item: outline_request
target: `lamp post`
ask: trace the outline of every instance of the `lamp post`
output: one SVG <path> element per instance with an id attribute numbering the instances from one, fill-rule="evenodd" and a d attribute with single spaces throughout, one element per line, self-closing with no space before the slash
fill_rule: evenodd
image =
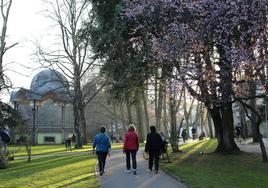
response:
<path id="1" fill-rule="evenodd" d="M 36 138 L 35 140 L 36 136 L 35 134 L 36 132 L 36 121 L 35 123 L 36 115 L 36 100 L 33 100 L 33 106 L 32 110 L 33 118 L 33 123 L 32 138 L 32 145 L 35 146 L 36 144 Z"/>
<path id="2" fill-rule="evenodd" d="M 267 139 L 268 137 L 268 129 L 267 116 L 267 97 L 264 98 L 265 108 L 265 118 L 266 132 L 265 130 L 266 134 Z"/>
<path id="3" fill-rule="evenodd" d="M 268 130 L 267 115 L 267 94 L 264 99 L 265 107 L 265 117 L 266 131 L 266 136 L 268 139 Z M 267 66 L 264 67 L 265 71 L 265 77 L 267 80 Z"/>
<path id="4" fill-rule="evenodd" d="M 65 127 L 65 103 L 58 103 L 58 105 L 61 109 L 61 124 L 62 138 L 62 142 L 64 143 L 66 138 Z"/>

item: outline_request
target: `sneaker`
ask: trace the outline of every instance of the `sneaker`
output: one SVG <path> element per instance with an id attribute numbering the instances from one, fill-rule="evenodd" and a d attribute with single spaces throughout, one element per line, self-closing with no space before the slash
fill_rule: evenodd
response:
<path id="1" fill-rule="evenodd" d="M 158 171 L 156 169 L 155 174 L 158 174 Z"/>
<path id="2" fill-rule="evenodd" d="M 126 170 L 127 173 L 130 173 L 130 170 Z"/>
<path id="3" fill-rule="evenodd" d="M 150 168 L 149 167 L 148 171 L 152 172 L 152 169 Z"/>
<path id="4" fill-rule="evenodd" d="M 135 168 L 133 171 L 134 176 L 135 175 L 137 174 Z"/>
<path id="5" fill-rule="evenodd" d="M 103 174 L 103 172 L 100 172 L 100 176 L 104 175 Z"/>

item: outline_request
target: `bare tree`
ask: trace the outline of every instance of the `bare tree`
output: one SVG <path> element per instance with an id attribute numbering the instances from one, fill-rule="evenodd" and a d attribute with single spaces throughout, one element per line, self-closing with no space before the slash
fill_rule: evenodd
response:
<path id="1" fill-rule="evenodd" d="M 4 89 L 8 87 L 9 84 L 8 83 L 4 73 L 3 62 L 4 56 L 7 51 L 19 43 L 15 43 L 8 46 L 6 44 L 7 28 L 8 20 L 12 3 L 12 0 L 1 0 L 0 11 L 1 11 L 0 22 L 2 24 L 1 27 L 0 52 L 0 92 Z"/>
<path id="2" fill-rule="evenodd" d="M 76 136 L 76 148 L 82 148 L 82 137 L 84 143 L 87 141 L 86 136 L 86 121 L 84 113 L 85 107 L 92 98 L 93 97 L 85 97 L 82 91 L 82 84 L 83 80 L 86 80 L 87 74 L 94 64 L 95 60 L 90 50 L 90 37 L 83 37 L 86 36 L 90 36 L 88 33 L 90 29 L 82 29 L 82 26 L 84 19 L 91 20 L 91 24 L 93 24 L 93 16 L 90 10 L 90 1 L 86 0 L 44 0 L 49 6 L 47 12 L 49 17 L 55 22 L 59 32 L 57 36 L 60 43 L 56 45 L 57 49 L 51 50 L 44 50 L 39 44 L 37 48 L 38 50 L 39 63 L 40 61 L 44 67 L 48 67 L 59 70 L 70 80 L 70 84 L 72 87 L 72 99 L 74 119 L 74 125 Z M 98 92 L 103 86 L 96 91 Z M 82 130 L 83 135 L 80 134 Z"/>
<path id="3" fill-rule="evenodd" d="M 4 64 L 3 66 L 4 60 L 4 56 L 6 52 L 17 44 L 18 43 L 15 43 L 11 45 L 6 45 L 7 28 L 8 20 L 12 3 L 12 0 L 1 0 L 0 9 L 1 13 L 0 18 L 1 27 L 0 44 L 0 95 L 2 91 L 10 86 L 10 82 L 7 78 L 4 73 Z M 4 168 L 7 167 L 7 161 L 5 158 L 5 152 L 0 151 L 0 168 Z M 0 124 L 4 123 L 3 122 L 3 110 L 4 102 L 3 104 L 0 100 Z M 1 146 L 1 142 L 0 144 Z"/>

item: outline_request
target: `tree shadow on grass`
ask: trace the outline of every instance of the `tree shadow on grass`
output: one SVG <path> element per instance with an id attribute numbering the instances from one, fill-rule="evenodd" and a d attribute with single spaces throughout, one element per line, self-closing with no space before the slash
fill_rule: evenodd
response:
<path id="1" fill-rule="evenodd" d="M 87 174 L 81 174 L 77 176 L 71 177 L 65 180 L 67 181 L 64 181 L 64 180 L 57 183 L 46 185 L 49 186 L 60 188 L 70 187 L 76 185 L 83 183 L 87 184 L 92 183 L 91 180 L 94 180 L 96 177 L 95 173 L 91 173 Z M 96 182 L 96 188 L 98 185 L 96 180 Z"/>
<path id="2" fill-rule="evenodd" d="M 215 149 L 215 143 L 218 141 L 214 140 L 204 140 L 202 141 L 201 141 L 189 144 L 184 145 L 180 148 L 182 148 L 182 152 L 176 155 L 173 155 L 173 160 L 175 160 L 175 163 L 180 163 L 184 161 L 190 161 L 195 160 L 194 157 L 201 154 L 202 155 L 205 153 L 210 153 L 214 151 Z"/>
<path id="3" fill-rule="evenodd" d="M 213 150 L 216 149 L 214 146 L 217 141 L 213 139 L 214 140 L 207 140 L 199 141 L 193 144 L 189 144 L 188 146 L 188 144 L 183 147 L 183 151 L 188 152 L 195 149 L 195 148 L 199 148 L 197 149 L 201 151 L 208 150 L 206 151 L 211 152 L 215 151 Z M 199 146 L 202 145 L 201 147 Z"/>
<path id="4" fill-rule="evenodd" d="M 27 160 L 27 158 L 22 158 L 18 160 L 15 160 L 12 164 L 11 162 L 10 168 L 14 169 L 17 168 L 30 167 L 38 165 L 46 164 L 51 162 L 58 161 L 58 158 L 61 157 L 63 158 L 61 159 L 68 158 L 70 157 L 66 156 L 57 156 L 59 157 L 53 156 L 46 156 L 42 157 L 43 156 L 36 158 L 32 158 L 32 162 L 29 163 Z"/>
<path id="5" fill-rule="evenodd" d="M 21 178 L 27 177 L 31 176 L 36 175 L 44 171 L 48 171 L 48 170 L 60 167 L 62 167 L 66 165 L 71 165 L 75 163 L 81 162 L 91 159 L 87 156 L 66 156 L 62 157 L 47 157 L 35 159 L 30 163 L 29 163 L 25 161 L 24 163 L 22 162 L 18 163 L 12 167 L 12 164 L 10 168 L 3 170 L 0 171 L 0 175 L 2 180 L 7 181 L 16 181 L 16 179 Z"/>
<path id="6" fill-rule="evenodd" d="M 66 145 L 52 145 L 54 146 L 48 145 L 40 145 L 38 146 L 32 146 L 32 156 L 40 155 L 44 155 L 58 153 L 62 153 L 67 152 L 65 146 Z M 15 157 L 27 156 L 27 152 L 25 150 L 25 146 L 23 146 L 19 145 L 19 146 L 9 146 L 9 150 L 10 148 L 11 150 L 15 147 L 18 149 L 19 149 L 18 152 L 15 153 Z"/>

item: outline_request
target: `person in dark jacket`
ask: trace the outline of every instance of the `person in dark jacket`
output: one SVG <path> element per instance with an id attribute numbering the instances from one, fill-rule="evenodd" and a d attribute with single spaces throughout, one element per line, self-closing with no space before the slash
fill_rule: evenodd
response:
<path id="1" fill-rule="evenodd" d="M 159 159 L 161 152 L 162 148 L 163 150 L 163 144 L 164 146 L 161 136 L 156 131 L 156 127 L 151 125 L 150 130 L 151 131 L 147 136 L 145 148 L 145 152 L 148 152 L 149 154 L 149 169 L 151 172 L 153 168 L 153 164 L 155 164 L 155 173 L 158 174 L 159 166 Z"/>
<path id="2" fill-rule="evenodd" d="M 184 144 L 187 139 L 188 133 L 187 135 L 187 130 L 185 129 L 184 128 L 181 134 L 181 135 L 183 139 Z"/>
<path id="3" fill-rule="evenodd" d="M 7 149 L 7 145 L 10 141 L 10 135 L 8 130 L 5 126 L 2 131 L 0 131 L 1 142 L 0 149 L 3 149 L 5 152 Z"/>
<path id="4" fill-rule="evenodd" d="M 124 140 L 124 144 L 123 151 L 126 155 L 126 164 L 128 174 L 130 171 L 130 166 L 131 168 L 130 161 L 130 155 L 132 159 L 132 164 L 133 174 L 136 175 L 137 162 L 136 161 L 136 154 L 139 148 L 139 142 L 137 134 L 135 132 L 136 129 L 134 125 L 132 124 L 130 124 L 128 130 L 128 131 L 125 135 Z"/>
<path id="5" fill-rule="evenodd" d="M 195 140 L 196 136 L 196 128 L 194 127 L 192 127 L 191 131 L 193 140 Z"/>
<path id="6" fill-rule="evenodd" d="M 100 132 L 95 136 L 93 144 L 93 154 L 95 150 L 96 147 L 96 153 L 98 158 L 99 172 L 101 176 L 103 175 L 106 161 L 106 158 L 110 151 L 111 146 L 109 138 L 105 134 L 105 127 L 101 127 Z"/>

